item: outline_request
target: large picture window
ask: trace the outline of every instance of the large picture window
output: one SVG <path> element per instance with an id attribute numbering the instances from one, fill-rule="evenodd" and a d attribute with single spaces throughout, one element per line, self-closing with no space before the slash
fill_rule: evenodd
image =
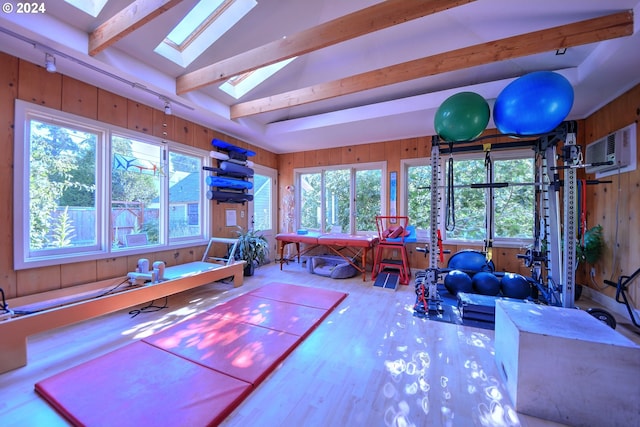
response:
<path id="1" fill-rule="evenodd" d="M 207 152 L 178 144 L 162 142 L 151 137 L 17 100 L 16 107 L 14 206 L 15 240 L 14 269 L 28 268 L 107 257 L 113 253 L 134 254 L 156 247 L 205 243 L 209 215 L 202 191 L 202 167 L 210 161 Z"/>
<path id="2" fill-rule="evenodd" d="M 315 169 L 302 169 L 296 171 L 299 206 L 297 210 L 298 223 L 301 228 L 326 232 L 339 232 L 351 234 L 376 231 L 375 217 L 383 212 L 382 205 L 384 198 L 384 187 L 382 181 L 386 174 L 383 162 L 373 164 L 347 165 L 319 170 Z"/>
<path id="3" fill-rule="evenodd" d="M 440 173 L 440 197 L 438 207 L 438 224 L 443 238 L 450 241 L 462 241 L 482 244 L 488 237 L 496 242 L 520 244 L 533 238 L 535 191 L 534 183 L 535 167 L 533 152 L 517 151 L 491 153 L 493 174 L 491 178 L 494 183 L 510 183 L 505 187 L 493 189 L 493 211 L 489 213 L 488 190 L 483 188 L 471 188 L 471 184 L 484 183 L 487 177 L 484 153 L 457 155 L 453 155 L 454 199 L 448 206 L 455 211 L 455 227 L 451 221 L 449 230 L 445 227 L 447 215 L 447 201 L 444 184 L 449 165 L 448 158 L 441 158 Z M 411 224 L 416 225 L 420 237 L 428 238 L 431 214 L 431 173 L 430 158 L 403 160 L 404 190 L 401 194 L 404 211 L 409 216 Z M 488 219 L 492 219 L 493 236 L 487 236 Z"/>

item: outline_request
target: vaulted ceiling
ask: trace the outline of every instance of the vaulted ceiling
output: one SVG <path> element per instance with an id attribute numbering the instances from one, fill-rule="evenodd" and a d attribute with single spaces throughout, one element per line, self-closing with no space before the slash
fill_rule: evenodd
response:
<path id="1" fill-rule="evenodd" d="M 640 82 L 640 37 L 635 16 L 640 10 L 640 0 L 386 0 L 237 0 L 224 4 L 228 8 L 256 5 L 230 28 L 217 30 L 221 37 L 209 44 L 218 21 L 199 31 L 207 43 L 192 62 L 179 65 L 154 51 L 174 28 L 199 2 L 195 0 L 108 0 L 95 18 L 62 0 L 43 2 L 46 9 L 30 14 L 6 13 L 0 14 L 0 50 L 44 66 L 45 53 L 55 57 L 57 71 L 160 109 L 168 100 L 174 114 L 218 130 L 277 153 L 299 151 L 430 135 L 434 134 L 434 114 L 445 98 L 462 91 L 473 91 L 485 97 L 491 104 L 508 83 L 529 72 L 543 70 L 561 72 L 573 85 L 576 99 L 568 119 L 582 119 Z M 237 100 L 219 88 L 222 83 L 233 77 L 288 58 L 295 59 Z"/>

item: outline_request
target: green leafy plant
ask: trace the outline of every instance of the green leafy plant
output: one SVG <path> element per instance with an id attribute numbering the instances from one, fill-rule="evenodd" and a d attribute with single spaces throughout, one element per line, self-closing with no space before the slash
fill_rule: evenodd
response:
<path id="1" fill-rule="evenodd" d="M 252 229 L 245 230 L 241 228 L 236 232 L 238 236 L 238 242 L 236 256 L 238 259 L 246 261 L 248 269 L 251 273 L 254 266 L 265 263 L 269 252 L 269 247 L 267 239 L 260 233 Z"/>
<path id="2" fill-rule="evenodd" d="M 75 228 L 72 220 L 68 212 L 68 206 L 60 213 L 52 227 L 52 243 L 54 247 L 66 247 L 71 245 L 71 241 L 75 236 Z"/>
<path id="3" fill-rule="evenodd" d="M 594 264 L 598 261 L 604 250 L 605 242 L 604 244 L 603 230 L 601 225 L 596 225 L 585 232 L 584 238 L 584 242 L 580 242 L 577 247 L 577 257 L 580 262 L 585 262 L 589 264 Z"/>

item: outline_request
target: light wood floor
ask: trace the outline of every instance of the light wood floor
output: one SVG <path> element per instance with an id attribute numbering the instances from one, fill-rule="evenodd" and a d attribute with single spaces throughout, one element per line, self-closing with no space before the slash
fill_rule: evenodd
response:
<path id="1" fill-rule="evenodd" d="M 132 317 L 126 310 L 32 337 L 28 344 L 29 364 L 25 367 L 0 375 L 0 426 L 67 426 L 66 422 L 34 392 L 33 386 L 37 381 L 108 352 L 229 299 L 270 282 L 282 282 L 344 291 L 350 294 L 329 316 L 224 422 L 223 426 L 390 426 L 553 426 L 558 424 L 515 413 L 493 359 L 493 331 L 459 326 L 416 318 L 412 314 L 415 295 L 412 286 L 403 286 L 396 292 L 373 288 L 371 281 L 363 282 L 361 276 L 344 280 L 332 280 L 309 274 L 296 264 L 286 265 L 282 273 L 274 263 L 257 269 L 255 276 L 246 278 L 244 286 L 234 289 L 231 284 L 214 283 L 169 298 L 169 308 Z"/>

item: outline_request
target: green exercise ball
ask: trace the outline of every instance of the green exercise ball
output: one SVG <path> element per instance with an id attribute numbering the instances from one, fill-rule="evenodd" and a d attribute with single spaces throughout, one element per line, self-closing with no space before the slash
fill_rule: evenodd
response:
<path id="1" fill-rule="evenodd" d="M 468 141 L 477 138 L 485 129 L 488 123 L 490 115 L 490 109 L 486 100 L 479 94 L 472 92 L 461 92 L 450 97 L 445 100 L 438 109 L 435 115 L 434 121 L 436 133 L 445 141 L 454 142 Z"/>

